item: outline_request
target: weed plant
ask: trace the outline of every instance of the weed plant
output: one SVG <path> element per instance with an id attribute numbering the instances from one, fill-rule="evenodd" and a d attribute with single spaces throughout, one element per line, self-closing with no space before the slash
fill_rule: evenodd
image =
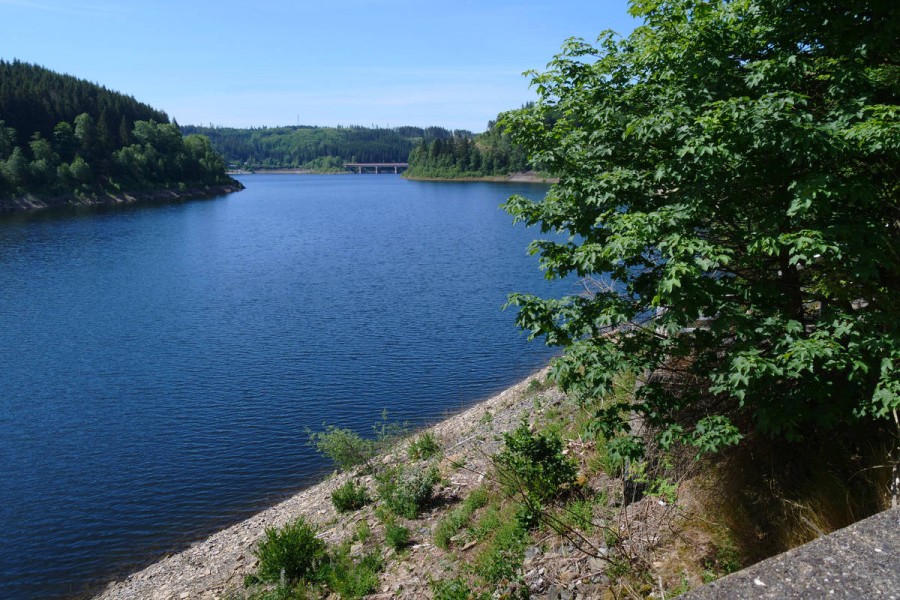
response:
<path id="1" fill-rule="evenodd" d="M 434 600 L 486 600 L 491 597 L 488 592 L 477 593 L 473 590 L 470 583 L 463 578 L 459 577 L 455 578 L 440 580 L 431 580 L 430 585 Z"/>
<path id="2" fill-rule="evenodd" d="M 343 513 L 355 510 L 362 508 L 371 502 L 371 498 L 369 496 L 365 486 L 350 480 L 338 488 L 333 491 L 331 496 L 333 505 L 338 512 Z"/>
<path id="3" fill-rule="evenodd" d="M 708 583 L 722 577 L 740 570 L 742 566 L 742 562 L 739 554 L 735 546 L 729 540 L 717 547 L 713 557 L 704 561 L 704 569 L 702 577 L 704 583 Z"/>
<path id="4" fill-rule="evenodd" d="M 528 383 L 526 387 L 526 393 L 537 393 L 545 390 L 551 387 L 551 383 L 548 379 L 532 378 Z"/>
<path id="5" fill-rule="evenodd" d="M 330 551 L 325 542 L 315 537 L 315 530 L 301 518 L 281 529 L 269 528 L 256 551 L 259 561 L 256 573 L 248 577 L 245 583 L 251 585 L 263 582 L 277 582 L 275 589 L 259 590 L 246 596 L 255 600 L 293 600 L 311 597 L 323 597 L 325 587 L 336 593 L 342 598 L 360 598 L 375 591 L 378 585 L 378 574 L 384 566 L 379 553 L 368 554 L 356 562 L 350 555 L 350 543 L 345 543 Z"/>
<path id="6" fill-rule="evenodd" d="M 416 468 L 410 469 L 401 466 L 387 469 L 377 475 L 379 497 L 386 508 L 396 515 L 411 519 L 417 518 L 419 513 L 429 504 L 433 496 L 435 486 L 439 480 L 438 470 L 434 467 L 423 469 Z"/>
<path id="7" fill-rule="evenodd" d="M 410 431 L 410 427 L 408 422 L 402 422 L 390 421 L 388 417 L 388 412 L 386 409 L 381 412 L 381 420 L 371 427 L 373 432 L 379 451 L 384 450 L 409 435 Z"/>
<path id="8" fill-rule="evenodd" d="M 308 444 L 314 447 L 322 454 L 331 459 L 338 469 L 346 471 L 356 466 L 367 464 L 376 455 L 407 435 L 409 428 L 407 424 L 388 421 L 387 410 L 382 413 L 381 421 L 372 426 L 373 438 L 365 438 L 352 430 L 325 424 L 324 431 L 316 432 L 307 427 Z"/>
<path id="9" fill-rule="evenodd" d="M 562 525 L 570 528 L 579 530 L 589 535 L 593 533 L 594 529 L 593 514 L 594 505 L 596 502 L 596 498 L 578 498 L 567 504 L 562 513 L 560 519 Z"/>
<path id="10" fill-rule="evenodd" d="M 450 544 L 450 540 L 469 520 L 475 511 L 488 503 L 489 497 L 488 491 L 484 488 L 477 488 L 464 500 L 462 504 L 454 509 L 451 513 L 440 520 L 435 528 L 434 537 L 435 544 L 442 549 L 448 549 Z"/>
<path id="11" fill-rule="evenodd" d="M 494 460 L 500 480 L 508 494 L 512 496 L 521 492 L 540 501 L 545 501 L 556 497 L 564 488 L 572 485 L 576 478 L 576 463 L 562 454 L 562 441 L 558 436 L 551 433 L 532 433 L 527 424 L 523 423 L 514 432 L 504 434 L 505 446 Z"/>
<path id="12" fill-rule="evenodd" d="M 476 556 L 473 563 L 473 569 L 475 573 L 489 583 L 498 584 L 503 581 L 513 581 L 520 573 L 524 557 L 524 553 L 530 538 L 524 527 L 516 519 L 508 519 L 501 524 L 490 541 Z"/>
<path id="13" fill-rule="evenodd" d="M 354 534 L 354 538 L 361 543 L 365 544 L 371 536 L 372 532 L 367 520 L 363 519 L 356 524 Z"/>
<path id="14" fill-rule="evenodd" d="M 499 509 L 495 506 L 489 506 L 484 512 L 472 528 L 472 533 L 477 540 L 481 541 L 485 539 L 491 534 L 498 529 L 502 521 Z"/>
<path id="15" fill-rule="evenodd" d="M 260 543 L 255 553 L 259 560 L 257 575 L 262 581 L 278 581 L 284 578 L 289 583 L 297 582 L 317 572 L 326 558 L 326 543 L 316 537 L 316 532 L 302 517 L 281 529 L 269 528 L 265 529 L 265 537 Z"/>
<path id="16" fill-rule="evenodd" d="M 400 551 L 408 545 L 410 538 L 410 533 L 409 529 L 403 526 L 399 525 L 393 520 L 388 520 L 385 524 L 385 541 L 387 545 L 396 551 Z"/>
<path id="17" fill-rule="evenodd" d="M 526 423 L 522 423 L 514 432 L 504 434 L 505 447 L 493 460 L 497 476 L 506 494 L 510 497 L 518 497 L 523 501 L 516 516 L 520 523 L 529 529 L 537 526 L 541 520 L 545 503 L 557 497 L 563 490 L 571 487 L 576 481 L 576 462 L 562 454 L 562 441 L 555 432 L 535 433 L 530 430 Z"/>
<path id="18" fill-rule="evenodd" d="M 280 583 L 272 589 L 254 589 L 239 595 L 234 595 L 226 596 L 226 600 L 306 600 L 319 597 L 321 595 L 316 587 L 301 583 L 292 585 L 285 583 Z"/>
<path id="19" fill-rule="evenodd" d="M 353 560 L 349 553 L 349 545 L 343 545 L 334 552 L 324 569 L 321 577 L 328 587 L 342 598 L 347 599 L 361 598 L 374 592 L 378 586 L 378 576 L 383 568 L 383 561 L 380 554 L 373 552 L 362 557 L 358 562 Z"/>
<path id="20" fill-rule="evenodd" d="M 431 458 L 440 452 L 440 447 L 434 436 L 431 432 L 425 432 L 410 443 L 408 450 L 408 454 L 411 459 L 418 460 Z"/>
<path id="21" fill-rule="evenodd" d="M 322 454 L 331 459 L 338 469 L 345 471 L 369 461 L 376 453 L 376 443 L 372 440 L 363 438 L 353 430 L 332 426 L 326 426 L 325 431 L 317 432 L 307 429 L 307 433 L 309 440 L 309 445 L 313 446 Z"/>

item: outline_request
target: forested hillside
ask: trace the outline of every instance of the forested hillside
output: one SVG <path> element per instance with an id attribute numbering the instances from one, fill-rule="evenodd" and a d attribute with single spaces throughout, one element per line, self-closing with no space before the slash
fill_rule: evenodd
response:
<path id="1" fill-rule="evenodd" d="M 297 168 L 320 172 L 341 171 L 346 162 L 410 162 L 407 176 L 427 178 L 465 178 L 504 175 L 533 168 L 521 146 L 514 143 L 497 122 L 490 121 L 486 132 L 477 135 L 468 130 L 451 130 L 440 127 L 399 127 L 393 128 L 297 126 L 247 129 L 219 127 L 183 126 L 184 133 L 201 134 L 210 139 L 214 149 L 222 154 L 230 167 L 245 169 Z"/>
<path id="2" fill-rule="evenodd" d="M 108 90 L 102 86 L 27 63 L 0 61 L 0 198 L 30 194 L 45 196 L 87 194 L 102 191 L 136 191 L 216 185 L 235 183 L 225 174 L 224 163 L 212 148 L 208 140 L 200 136 L 183 137 L 178 125 L 170 122 L 166 114 L 125 95 Z"/>
<path id="3" fill-rule="evenodd" d="M 410 177 L 433 178 L 470 178 L 506 175 L 515 172 L 526 171 L 532 168 L 524 148 L 520 145 L 513 142 L 496 121 L 490 121 L 486 132 L 476 136 L 456 135 L 449 139 L 421 140 L 408 156 L 410 165 L 405 174 Z"/>
<path id="4" fill-rule="evenodd" d="M 302 126 L 249 128 L 245 129 L 217 127 L 185 126 L 183 132 L 208 136 L 215 149 L 223 155 L 230 166 L 247 169 L 272 168 L 304 168 L 315 170 L 341 169 L 344 162 L 406 162 L 411 150 L 421 141 L 448 140 L 454 137 L 473 137 L 471 131 L 452 131 L 439 127 L 417 127 L 373 128 L 356 126 L 344 127 L 322 127 Z"/>

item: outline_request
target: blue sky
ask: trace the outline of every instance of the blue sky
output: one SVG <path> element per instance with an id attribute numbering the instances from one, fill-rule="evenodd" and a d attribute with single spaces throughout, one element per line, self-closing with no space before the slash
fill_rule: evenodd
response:
<path id="1" fill-rule="evenodd" d="M 593 40 L 604 28 L 627 34 L 636 24 L 627 13 L 627 0 L 485 1 L 430 2 L 426 0 L 239 1 L 183 0 L 134 1 L 128 0 L 0 0 L 0 58 L 23 60 L 103 84 L 163 110 L 183 124 L 210 124 L 241 127 L 300 124 L 313 125 L 436 125 L 482 131 L 491 117 L 535 97 L 522 71 L 543 68 L 570 35 Z"/>

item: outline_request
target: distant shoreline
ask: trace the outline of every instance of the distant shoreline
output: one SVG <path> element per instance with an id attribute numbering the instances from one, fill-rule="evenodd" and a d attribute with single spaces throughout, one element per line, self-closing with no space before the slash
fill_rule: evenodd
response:
<path id="1" fill-rule="evenodd" d="M 449 178 L 431 177 L 419 177 L 403 175 L 403 177 L 412 181 L 454 182 L 489 182 L 512 183 L 533 183 L 554 184 L 559 182 L 559 178 L 549 177 L 544 177 L 534 172 L 518 172 L 506 175 L 496 176 L 468 177 Z"/>
<path id="2" fill-rule="evenodd" d="M 170 189 L 163 190 L 113 193 L 103 192 L 77 197 L 73 195 L 65 195 L 46 198 L 29 195 L 12 198 L 0 199 L 0 215 L 65 207 L 104 206 L 123 204 L 176 202 L 214 197 L 243 190 L 245 186 L 236 180 L 229 184 L 213 186 L 189 188 L 184 190 Z"/>
<path id="3" fill-rule="evenodd" d="M 411 181 L 440 182 L 486 182 L 509 183 L 530 183 L 553 184 L 558 183 L 559 179 L 554 177 L 545 177 L 533 171 L 512 173 L 505 175 L 473 177 L 451 177 L 447 178 L 437 177 L 423 177 L 409 176 L 404 173 L 402 177 Z M 226 173 L 231 176 L 240 175 L 269 174 L 304 175 L 354 175 L 358 174 L 348 170 L 342 171 L 320 171 L 297 168 L 274 168 L 276 169 L 230 170 Z"/>
<path id="4" fill-rule="evenodd" d="M 232 170 L 227 170 L 228 176 L 241 175 L 268 174 L 292 174 L 307 175 L 314 174 L 321 175 L 321 174 L 332 175 L 355 174 L 350 171 L 345 170 L 337 171 L 321 171 L 297 168 L 274 168 L 276 169 Z"/>

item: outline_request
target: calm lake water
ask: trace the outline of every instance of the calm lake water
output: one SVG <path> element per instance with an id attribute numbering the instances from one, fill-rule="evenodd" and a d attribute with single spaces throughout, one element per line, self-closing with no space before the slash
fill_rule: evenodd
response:
<path id="1" fill-rule="evenodd" d="M 320 478 L 330 467 L 306 445 L 305 427 L 330 423 L 367 432 L 385 408 L 392 419 L 427 424 L 491 395 L 545 364 L 552 352 L 513 327 L 514 313 L 499 310 L 509 291 L 561 294 L 571 291 L 567 284 L 546 282 L 525 247 L 540 232 L 513 225 L 498 205 L 513 193 L 540 198 L 547 188 L 533 185 L 410 182 L 395 176 L 255 176 L 244 176 L 246 191 L 218 199 L 180 204 L 58 211 L 0 219 L 0 355 L 0 598 L 49 598 L 76 595 L 249 515 Z"/>

